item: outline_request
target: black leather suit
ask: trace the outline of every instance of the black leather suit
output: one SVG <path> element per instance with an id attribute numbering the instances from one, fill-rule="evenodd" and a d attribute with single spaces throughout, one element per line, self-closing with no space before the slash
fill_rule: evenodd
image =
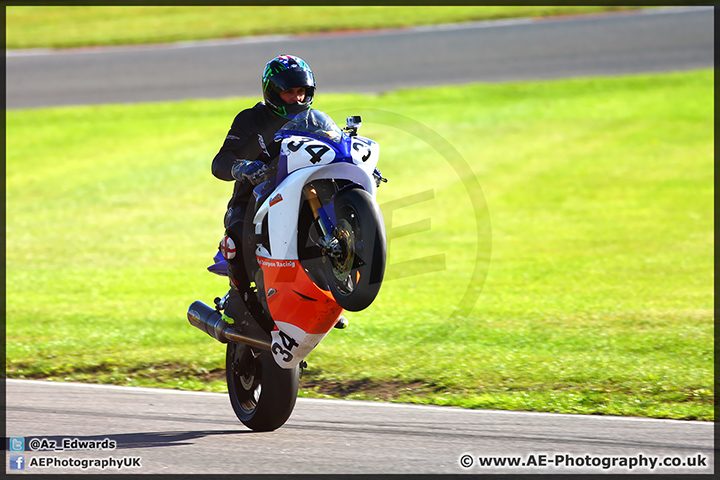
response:
<path id="1" fill-rule="evenodd" d="M 212 174 L 220 180 L 235 181 L 233 194 L 228 204 L 228 209 L 224 217 L 225 234 L 232 238 L 237 248 L 236 258 L 228 261 L 228 272 L 232 282 L 240 291 L 244 291 L 250 283 L 243 262 L 243 251 L 253 247 L 250 235 L 244 234 L 251 223 L 251 217 L 248 213 L 253 201 L 252 196 L 253 185 L 247 181 L 237 181 L 232 177 L 231 170 L 236 161 L 241 160 L 261 161 L 267 164 L 279 155 L 280 144 L 274 141 L 274 135 L 289 120 L 272 113 L 262 101 L 253 107 L 242 111 L 236 116 L 221 148 L 212 161 Z"/>

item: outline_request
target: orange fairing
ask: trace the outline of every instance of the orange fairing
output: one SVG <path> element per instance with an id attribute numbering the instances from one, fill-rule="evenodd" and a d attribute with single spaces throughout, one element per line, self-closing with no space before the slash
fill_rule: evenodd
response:
<path id="1" fill-rule="evenodd" d="M 267 302 L 272 318 L 277 322 L 285 322 L 296 325 L 308 334 L 326 334 L 336 323 L 344 310 L 337 304 L 329 291 L 324 291 L 312 282 L 298 260 L 276 260 L 257 256 L 257 260 L 262 270 Z"/>

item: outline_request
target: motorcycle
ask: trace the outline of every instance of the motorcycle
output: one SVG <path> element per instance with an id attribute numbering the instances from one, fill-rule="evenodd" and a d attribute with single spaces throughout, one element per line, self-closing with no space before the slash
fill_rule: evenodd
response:
<path id="1" fill-rule="evenodd" d="M 214 308 L 198 300 L 190 305 L 187 316 L 191 324 L 226 345 L 226 377 L 231 405 L 239 420 L 253 431 L 272 431 L 283 425 L 291 415 L 297 398 L 300 369 L 308 366 L 304 359 L 334 327 L 342 328 L 345 323 L 344 311 L 362 311 L 374 301 L 382 284 L 386 261 L 386 236 L 383 218 L 376 201 L 377 186 L 386 181 L 377 169 L 379 146 L 375 141 L 357 134 L 361 117 L 348 117 L 345 129 L 340 129 L 326 113 L 311 109 L 306 116 L 288 122 L 275 136 L 275 141 L 281 142 L 280 155 L 271 165 L 272 178 L 253 189 L 254 207 L 250 210 L 254 232 L 245 239 L 251 247 L 242 249 L 246 254 L 244 261 L 255 287 L 243 294 L 232 288 L 223 298 L 216 298 Z M 234 242 L 225 236 L 208 271 L 227 277 L 227 261 L 236 251 Z"/>

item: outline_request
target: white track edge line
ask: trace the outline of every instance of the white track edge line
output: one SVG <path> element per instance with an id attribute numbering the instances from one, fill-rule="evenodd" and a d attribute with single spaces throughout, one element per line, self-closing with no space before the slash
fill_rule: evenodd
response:
<path id="1" fill-rule="evenodd" d="M 713 421 L 693 421 L 636 417 L 608 416 L 599 416 L 579 414 L 501 410 L 473 409 L 449 406 L 412 404 L 375 401 L 335 399 L 326 399 L 298 397 L 297 401 L 301 403 L 323 403 L 336 405 L 340 404 L 352 406 L 375 406 L 383 408 L 403 408 L 454 411 L 483 415 L 491 414 L 496 415 L 566 417 L 599 420 L 624 421 L 659 422 L 672 422 L 686 424 L 701 424 L 715 426 Z M 179 395 L 221 396 L 226 397 L 227 393 L 178 390 L 162 388 L 126 386 L 70 382 L 63 382 L 40 380 L 18 379 L 5 379 L 5 383 L 28 384 L 36 384 L 94 389 L 120 390 L 130 393 L 152 393 Z"/>

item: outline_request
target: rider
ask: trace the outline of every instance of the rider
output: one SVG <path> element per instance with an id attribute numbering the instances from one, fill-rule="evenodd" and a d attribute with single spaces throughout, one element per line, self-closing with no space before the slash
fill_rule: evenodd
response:
<path id="1" fill-rule="evenodd" d="M 228 263 L 228 273 L 231 287 L 248 298 L 251 280 L 244 265 L 243 252 L 253 248 L 251 232 L 251 217 L 245 218 L 253 203 L 252 192 L 254 187 L 268 179 L 268 163 L 279 155 L 280 145 L 274 141 L 274 135 L 285 123 L 298 116 L 307 114 L 311 107 L 315 91 L 314 75 L 306 62 L 296 56 L 281 55 L 267 62 L 262 77 L 263 101 L 258 102 L 254 107 L 244 110 L 237 114 L 221 148 L 212 161 L 212 174 L 223 181 L 235 181 L 233 194 L 228 204 L 228 208 L 224 218 L 225 236 L 220 244 L 220 250 Z"/>

